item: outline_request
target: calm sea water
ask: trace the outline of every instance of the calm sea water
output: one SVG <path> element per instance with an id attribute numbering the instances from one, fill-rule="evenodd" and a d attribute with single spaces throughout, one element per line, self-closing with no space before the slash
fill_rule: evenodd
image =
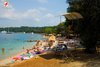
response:
<path id="1" fill-rule="evenodd" d="M 43 40 L 44 39 L 42 35 L 41 34 L 37 34 L 25 33 L 27 34 L 20 33 L 6 34 L 1 34 L 0 32 L 0 59 L 4 59 L 12 56 L 13 55 L 15 55 L 20 52 L 25 51 L 23 50 L 29 48 L 30 48 L 35 45 L 36 42 L 25 42 L 28 40 L 41 40 L 42 39 Z M 5 49 L 4 54 L 2 52 L 2 48 L 4 48 Z M 23 48 L 24 46 L 24 49 Z"/>

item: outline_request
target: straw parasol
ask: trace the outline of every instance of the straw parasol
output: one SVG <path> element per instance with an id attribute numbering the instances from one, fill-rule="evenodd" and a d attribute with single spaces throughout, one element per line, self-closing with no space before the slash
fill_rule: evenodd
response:
<path id="1" fill-rule="evenodd" d="M 76 12 L 69 12 L 71 13 L 66 13 L 62 15 L 69 20 L 71 20 L 82 19 L 83 17 L 80 13 Z"/>

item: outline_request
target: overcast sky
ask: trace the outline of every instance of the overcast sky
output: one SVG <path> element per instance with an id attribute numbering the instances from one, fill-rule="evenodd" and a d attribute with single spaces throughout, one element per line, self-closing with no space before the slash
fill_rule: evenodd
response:
<path id="1" fill-rule="evenodd" d="M 59 15 L 64 14 L 62 13 L 66 13 L 66 9 L 68 6 L 68 4 L 66 4 L 66 0 L 0 0 L 0 27 L 11 27 L 11 26 L 15 27 L 26 26 L 32 26 L 32 27 L 36 26 L 34 27 L 39 26 L 51 26 L 56 25 L 60 23 L 60 20 Z M 9 3 L 8 7 L 4 7 L 4 1 L 8 1 Z M 61 21 L 64 21 L 65 20 L 63 16 Z"/>

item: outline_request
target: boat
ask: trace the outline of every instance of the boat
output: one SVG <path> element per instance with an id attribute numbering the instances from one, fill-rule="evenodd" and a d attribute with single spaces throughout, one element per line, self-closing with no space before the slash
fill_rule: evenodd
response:
<path id="1" fill-rule="evenodd" d="M 9 32 L 9 27 L 8 30 L 6 34 L 12 34 L 12 32 Z"/>
<path id="2" fill-rule="evenodd" d="M 22 32 L 25 34 L 27 32 Z"/>
<path id="3" fill-rule="evenodd" d="M 30 34 L 35 34 L 33 32 Z"/>
<path id="4" fill-rule="evenodd" d="M 12 34 L 12 32 L 2 31 L 0 32 L 3 34 Z"/>
<path id="5" fill-rule="evenodd" d="M 6 34 L 8 32 L 4 30 L 5 31 L 1 31 L 2 34 Z"/>
<path id="6" fill-rule="evenodd" d="M 12 32 L 8 32 L 5 34 L 12 34 Z"/>

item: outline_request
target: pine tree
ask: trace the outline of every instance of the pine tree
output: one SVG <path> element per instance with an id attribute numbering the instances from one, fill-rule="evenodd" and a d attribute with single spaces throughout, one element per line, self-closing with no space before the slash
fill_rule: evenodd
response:
<path id="1" fill-rule="evenodd" d="M 72 2 L 74 4 L 68 5 L 72 7 L 68 9 L 72 10 L 68 12 L 73 12 L 74 11 L 78 12 L 83 16 L 83 20 L 80 22 L 79 23 L 81 24 L 75 26 L 78 26 L 77 30 L 78 28 L 78 32 L 80 35 L 81 43 L 84 47 L 85 45 L 86 50 L 85 51 L 89 53 L 95 53 L 96 52 L 96 48 L 97 42 L 100 38 L 100 18 L 99 20 L 100 16 L 100 3 L 99 5 L 100 1 L 100 0 L 69 0 L 72 1 Z M 77 4 L 78 6 L 78 8 L 74 6 Z"/>

